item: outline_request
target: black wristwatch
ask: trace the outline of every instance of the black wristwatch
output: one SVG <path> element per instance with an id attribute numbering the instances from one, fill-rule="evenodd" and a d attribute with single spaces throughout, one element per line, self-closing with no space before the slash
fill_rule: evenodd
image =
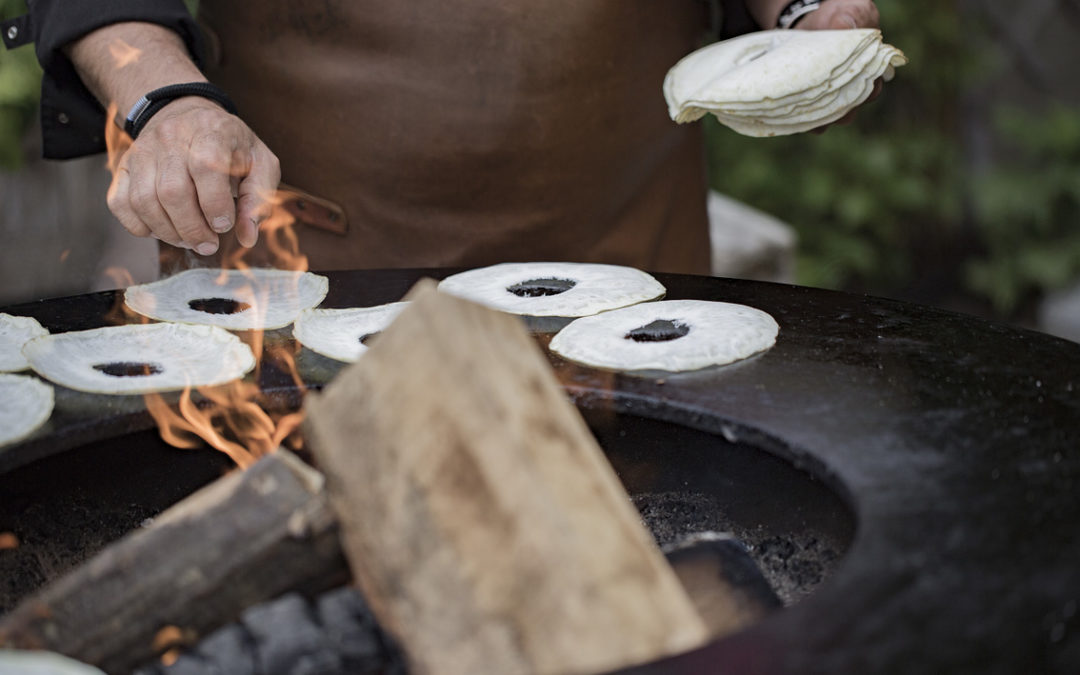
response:
<path id="1" fill-rule="evenodd" d="M 806 15 L 820 8 L 823 0 L 791 0 L 785 7 L 780 14 L 777 23 L 777 28 L 784 29 L 790 29 L 801 19 Z"/>

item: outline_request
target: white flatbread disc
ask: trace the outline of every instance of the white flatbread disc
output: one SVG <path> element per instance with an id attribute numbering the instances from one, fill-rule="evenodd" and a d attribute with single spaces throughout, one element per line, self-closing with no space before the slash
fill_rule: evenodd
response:
<path id="1" fill-rule="evenodd" d="M 508 313 L 531 316 L 564 317 L 581 317 L 663 297 L 666 288 L 649 274 L 631 267 L 601 264 L 538 262 L 534 263 L 505 263 L 455 274 L 440 282 L 438 290 Z"/>
<path id="2" fill-rule="evenodd" d="M 54 404 L 54 392 L 52 387 L 36 378 L 22 375 L 0 374 L 0 446 L 14 443 L 28 436 L 48 420 L 52 412 Z"/>
<path id="3" fill-rule="evenodd" d="M 35 372 L 55 383 L 79 391 L 107 394 L 137 394 L 184 389 L 189 386 L 207 386 L 221 384 L 240 378 L 255 367 L 255 359 L 251 349 L 236 336 L 219 327 L 173 323 L 117 326 L 57 334 L 37 338 L 27 343 L 23 351 Z"/>
<path id="4" fill-rule="evenodd" d="M 29 364 L 22 354 L 22 348 L 25 343 L 33 338 L 48 334 L 48 332 L 36 319 L 0 313 L 0 372 L 15 372 L 29 368 Z"/>
<path id="5" fill-rule="evenodd" d="M 318 305 L 328 292 L 328 278 L 311 273 L 263 268 L 252 268 L 247 270 L 191 269 L 158 281 L 130 287 L 125 292 L 125 304 L 138 313 L 158 320 L 219 326 L 231 330 L 256 330 L 280 328 L 291 323 L 300 311 Z"/>
<path id="6" fill-rule="evenodd" d="M 379 306 L 341 309 L 309 309 L 302 311 L 294 322 L 293 335 L 304 346 L 327 357 L 341 361 L 354 362 L 368 349 L 366 341 L 386 328 L 409 303 L 404 301 Z"/>
<path id="7" fill-rule="evenodd" d="M 763 311 L 740 304 L 694 300 L 672 300 L 637 305 L 575 320 L 554 336 L 549 345 L 551 350 L 567 359 L 595 367 L 621 371 L 658 370 L 679 372 L 732 363 L 767 349 L 775 343 L 779 328 L 774 319 Z"/>

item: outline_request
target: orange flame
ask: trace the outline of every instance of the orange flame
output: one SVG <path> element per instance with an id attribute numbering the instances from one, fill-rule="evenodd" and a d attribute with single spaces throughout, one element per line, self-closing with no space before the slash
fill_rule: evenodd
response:
<path id="1" fill-rule="evenodd" d="M 118 293 L 113 305 L 104 317 L 108 325 L 121 325 L 135 322 L 142 323 L 149 323 L 148 318 L 128 308 L 124 301 L 123 293 Z M 115 288 L 124 289 L 134 284 L 134 280 L 130 272 L 125 268 L 117 266 L 109 266 L 102 273 L 111 280 Z"/>
<path id="2" fill-rule="evenodd" d="M 106 118 L 105 133 L 107 156 L 106 166 L 113 176 L 113 180 L 108 191 L 110 198 L 116 187 L 116 173 L 121 159 L 134 142 L 131 138 L 123 129 L 123 124 L 118 105 L 112 101 L 108 107 Z"/>
<path id="3" fill-rule="evenodd" d="M 265 455 L 284 445 L 296 450 L 302 446 L 299 430 L 304 411 L 272 412 L 262 404 L 262 394 L 257 383 L 265 363 L 273 362 L 278 369 L 288 374 L 301 395 L 307 393 L 294 356 L 299 347 L 296 343 L 268 344 L 263 331 L 249 331 L 241 334 L 257 358 L 253 381 L 241 380 L 214 387 L 197 387 L 202 402 L 195 404 L 190 389 L 183 391 L 175 409 L 157 394 L 146 396 L 147 407 L 158 425 L 161 436 L 168 444 L 183 448 L 196 448 L 206 444 L 225 453 L 241 468 L 246 468 Z M 294 218 L 280 207 L 281 200 L 274 196 L 268 198 L 273 207 L 269 217 L 260 226 L 260 235 L 272 255 L 275 268 L 306 271 L 308 258 L 300 253 L 298 240 L 292 229 Z M 255 307 L 264 307 L 275 300 L 252 284 L 236 294 Z M 226 257 L 224 268 L 250 269 L 244 258 L 249 249 L 240 249 Z M 222 273 L 219 283 L 224 284 L 228 276 Z"/>
<path id="4" fill-rule="evenodd" d="M 256 356 L 255 382 L 240 380 L 217 387 L 198 387 L 201 403 L 195 404 L 190 388 L 183 391 L 175 408 L 157 393 L 144 396 L 147 408 L 157 424 L 161 438 L 171 445 L 182 448 L 198 448 L 206 444 L 225 453 L 242 469 L 283 444 L 298 450 L 301 444 L 298 430 L 303 418 L 303 410 L 284 413 L 270 413 L 260 405 L 261 392 L 257 384 L 264 357 L 273 359 L 284 372 L 288 372 L 302 395 L 306 390 L 292 354 L 284 346 L 274 345 L 265 351 L 263 331 L 252 331 L 243 336 Z M 270 215 L 260 224 L 260 236 L 275 268 L 297 271 L 308 270 L 308 258 L 300 252 L 299 241 L 293 228 L 295 219 L 282 205 L 283 200 L 276 192 L 265 196 Z M 107 167 L 114 176 L 109 189 L 110 197 L 117 186 L 116 178 L 121 159 L 134 142 L 121 126 L 111 121 L 106 124 Z M 223 268 L 249 269 L 250 265 L 244 260 L 250 250 L 239 247 L 223 260 Z M 139 57 L 138 50 L 127 49 L 129 45 L 118 43 L 111 50 L 119 68 Z M 121 302 L 109 315 L 117 323 L 130 323 L 136 315 Z M 126 270 L 111 268 L 106 271 L 122 288 L 131 285 L 133 280 Z M 247 291 L 256 306 L 265 307 L 273 298 L 257 297 L 253 284 Z M 110 103 L 107 120 L 118 119 L 118 106 Z"/>
<path id="5" fill-rule="evenodd" d="M 14 534 L 10 532 L 0 532 L 0 550 L 8 550 L 18 548 L 20 544 L 18 537 Z"/>

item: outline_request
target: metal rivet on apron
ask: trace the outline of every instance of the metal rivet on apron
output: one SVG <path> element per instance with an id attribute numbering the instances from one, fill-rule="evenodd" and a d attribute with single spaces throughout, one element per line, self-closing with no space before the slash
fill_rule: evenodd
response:
<path id="1" fill-rule="evenodd" d="M 17 26 L 12 26 L 8 28 L 7 35 L 8 40 L 15 40 L 17 37 L 19 32 Z"/>
<path id="2" fill-rule="evenodd" d="M 70 119 L 66 113 L 62 112 L 58 114 L 57 118 L 60 123 L 65 125 L 69 123 Z"/>

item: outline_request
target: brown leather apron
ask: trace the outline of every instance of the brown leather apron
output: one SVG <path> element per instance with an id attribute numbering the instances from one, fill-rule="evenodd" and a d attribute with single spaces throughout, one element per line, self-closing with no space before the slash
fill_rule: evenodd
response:
<path id="1" fill-rule="evenodd" d="M 661 87 L 667 69 L 701 42 L 706 26 L 705 3 L 695 0 L 408 0 L 327 0 L 323 2 L 202 0 L 199 14 L 215 47 L 206 74 L 233 96 L 244 119 L 281 160 L 283 182 L 340 206 L 344 213 L 332 215 L 315 201 L 294 204 L 300 248 L 315 270 L 417 266 L 470 266 L 528 260 L 611 262 L 657 271 L 707 273 L 709 260 L 702 147 L 699 125 L 677 126 L 668 118 Z"/>

